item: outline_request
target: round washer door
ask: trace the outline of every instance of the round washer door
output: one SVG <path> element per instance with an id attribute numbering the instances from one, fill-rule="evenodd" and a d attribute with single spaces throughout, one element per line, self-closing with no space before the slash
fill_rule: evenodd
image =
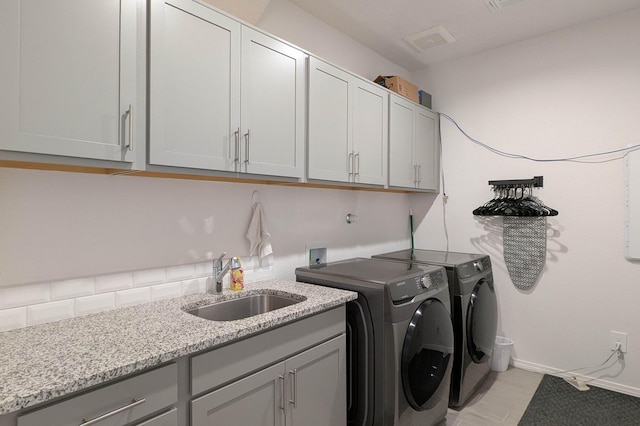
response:
<path id="1" fill-rule="evenodd" d="M 471 295 L 467 311 L 466 325 L 467 339 L 467 349 L 472 359 L 476 363 L 480 363 L 487 362 L 491 357 L 495 343 L 497 324 L 497 301 L 492 280 L 482 279 L 475 286 Z"/>
<path id="2" fill-rule="evenodd" d="M 448 398 L 449 386 L 441 386 L 443 380 L 449 380 L 452 362 L 454 340 L 453 329 L 449 312 L 441 301 L 434 299 L 428 299 L 421 304 L 415 312 L 409 324 L 402 349 L 401 373 L 404 392 L 407 400 L 412 407 L 417 410 L 426 410 L 432 408 L 443 398 Z"/>

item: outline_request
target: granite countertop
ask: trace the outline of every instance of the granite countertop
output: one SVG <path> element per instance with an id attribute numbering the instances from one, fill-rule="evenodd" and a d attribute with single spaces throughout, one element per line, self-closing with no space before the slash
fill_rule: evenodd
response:
<path id="1" fill-rule="evenodd" d="M 244 291 L 236 292 L 225 290 L 221 296 L 203 293 L 119 309 L 0 333 L 0 415 L 9 413 L 47 401 L 203 350 L 297 319 L 335 307 L 357 298 L 357 293 L 332 288 L 281 280 L 269 280 L 253 283 L 246 283 Z M 185 313 L 183 307 L 193 307 L 248 294 L 266 292 L 276 294 L 290 294 L 307 297 L 305 301 L 280 309 L 245 319 L 225 322 L 210 321 Z"/>

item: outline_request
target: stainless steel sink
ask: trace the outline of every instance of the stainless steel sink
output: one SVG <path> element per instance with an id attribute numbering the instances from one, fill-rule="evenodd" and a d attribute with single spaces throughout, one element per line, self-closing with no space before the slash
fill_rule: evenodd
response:
<path id="1" fill-rule="evenodd" d="M 204 319 L 215 321 L 231 321 L 246 318 L 289 306 L 306 300 L 306 297 L 301 299 L 272 294 L 255 294 L 233 299 L 217 302 L 207 305 L 187 310 L 186 312 Z"/>

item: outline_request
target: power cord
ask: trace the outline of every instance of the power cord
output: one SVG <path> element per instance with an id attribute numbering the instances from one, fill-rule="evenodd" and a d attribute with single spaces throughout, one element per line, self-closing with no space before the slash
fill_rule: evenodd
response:
<path id="1" fill-rule="evenodd" d="M 459 131 L 468 139 L 472 142 L 498 155 L 510 158 L 523 159 L 538 162 L 585 162 L 580 160 L 619 153 L 626 153 L 640 148 L 640 143 L 629 147 L 613 150 L 562 158 L 538 158 L 526 156 L 521 154 L 511 153 L 497 149 L 478 140 L 472 137 L 450 116 L 444 113 L 439 113 L 440 117 L 444 117 L 456 126 Z M 595 163 L 599 161 L 591 161 Z M 615 159 L 621 159 L 621 157 Z"/>
<path id="2" fill-rule="evenodd" d="M 440 149 L 439 155 L 442 186 L 442 207 L 444 235 L 445 235 L 446 251 L 449 252 L 449 237 L 447 221 L 446 214 L 446 205 L 448 200 L 448 196 L 446 192 L 445 177 L 444 167 L 443 162 L 443 150 L 442 139 L 441 126 L 439 123 L 438 128 L 438 137 Z"/>
<path id="3" fill-rule="evenodd" d="M 611 354 L 602 362 L 598 364 L 559 371 L 554 372 L 554 375 L 560 375 L 560 374 L 573 372 L 578 370 L 591 369 L 603 366 L 607 364 L 616 354 L 619 358 L 625 356 L 621 349 L 621 342 L 616 342 L 615 348 L 611 350 Z M 572 376 L 562 378 L 567 382 L 579 390 L 584 391 L 588 390 L 590 388 L 585 384 L 597 379 L 593 378 L 586 380 L 577 378 L 577 375 L 570 375 Z"/>

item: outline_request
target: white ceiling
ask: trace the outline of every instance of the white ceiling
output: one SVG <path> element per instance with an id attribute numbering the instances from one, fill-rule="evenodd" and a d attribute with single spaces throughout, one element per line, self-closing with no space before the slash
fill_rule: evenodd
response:
<path id="1" fill-rule="evenodd" d="M 500 10 L 492 12 L 483 0 L 288 0 L 294 4 L 321 20 L 375 51 L 385 58 L 410 71 L 415 71 L 431 64 L 455 59 L 504 45 L 520 41 L 550 32 L 639 7 L 640 0 L 522 0 Z M 402 38 L 440 25 L 449 31 L 457 41 L 431 48 L 422 53 L 416 52 Z"/>

